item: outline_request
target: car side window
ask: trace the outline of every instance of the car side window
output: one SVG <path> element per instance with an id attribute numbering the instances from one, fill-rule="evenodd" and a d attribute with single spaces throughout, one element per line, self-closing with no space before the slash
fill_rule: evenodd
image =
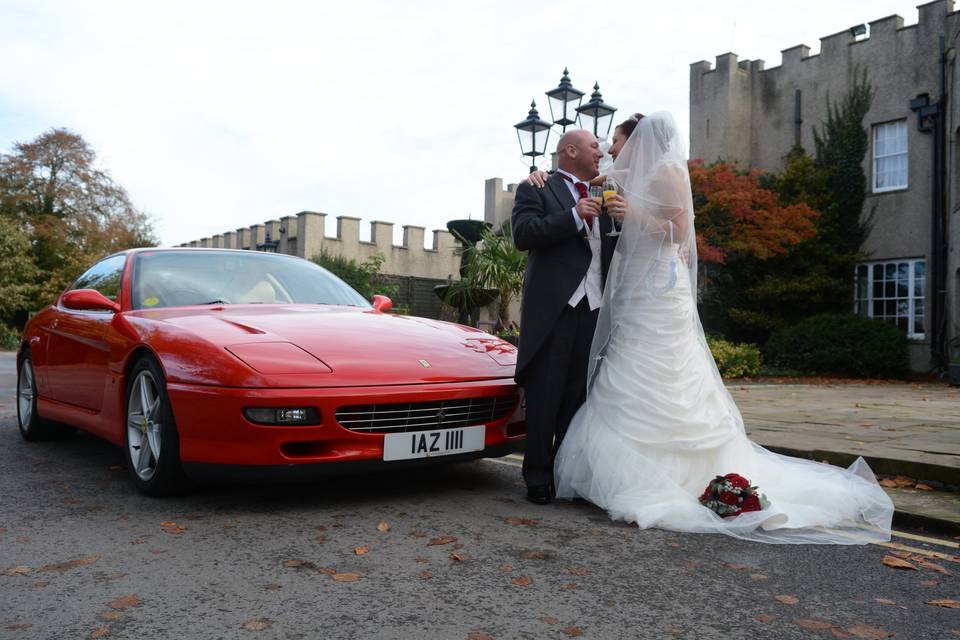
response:
<path id="1" fill-rule="evenodd" d="M 121 285 L 123 271 L 126 259 L 126 254 L 120 254 L 105 259 L 99 262 L 82 274 L 74 283 L 70 290 L 85 289 L 92 289 L 99 292 L 110 300 L 117 301 Z"/>

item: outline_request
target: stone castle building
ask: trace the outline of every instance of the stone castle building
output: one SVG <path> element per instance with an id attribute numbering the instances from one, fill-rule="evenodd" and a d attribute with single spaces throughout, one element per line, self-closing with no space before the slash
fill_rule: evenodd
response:
<path id="1" fill-rule="evenodd" d="M 918 23 L 905 26 L 903 18 L 893 15 L 859 26 L 820 39 L 820 52 L 812 55 L 809 46 L 799 45 L 783 50 L 781 65 L 767 69 L 763 60 L 740 60 L 734 52 L 717 56 L 715 64 L 700 60 L 690 66 L 690 154 L 709 162 L 721 159 L 773 172 L 782 169 L 789 151 L 797 142 L 810 152 L 814 149 L 813 129 L 827 120 L 827 103 L 840 99 L 854 82 L 854 73 L 865 70 L 876 95 L 864 122 L 871 144 L 862 164 L 869 184 L 864 212 L 875 211 L 873 228 L 864 248 L 868 256 L 857 268 L 851 280 L 851 306 L 856 312 L 896 324 L 907 333 L 911 346 L 911 364 L 916 371 L 927 371 L 944 364 L 952 340 L 953 359 L 960 362 L 960 173 L 959 114 L 955 42 L 960 22 L 951 0 L 937 0 L 920 6 Z M 945 136 L 928 130 L 932 119 L 921 120 L 920 108 L 927 114 L 941 108 Z M 934 155 L 939 153 L 944 160 L 939 174 Z"/>

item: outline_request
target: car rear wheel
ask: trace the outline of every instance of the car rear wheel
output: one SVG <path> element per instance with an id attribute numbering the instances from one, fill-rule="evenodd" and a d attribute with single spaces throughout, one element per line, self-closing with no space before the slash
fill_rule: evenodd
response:
<path id="1" fill-rule="evenodd" d="M 37 409 L 37 391 L 35 375 L 29 350 L 21 356 L 17 382 L 17 406 L 19 431 L 23 439 L 27 441 L 37 441 L 68 437 L 75 432 L 74 428 L 44 420 L 39 415 Z"/>
<path id="2" fill-rule="evenodd" d="M 125 454 L 128 469 L 137 488 L 146 495 L 161 496 L 179 493 L 187 487 L 187 481 L 181 466 L 179 451 L 179 439 L 171 405 L 166 390 L 165 378 L 159 365 L 152 357 L 143 356 L 137 362 L 130 373 L 126 396 Z"/>

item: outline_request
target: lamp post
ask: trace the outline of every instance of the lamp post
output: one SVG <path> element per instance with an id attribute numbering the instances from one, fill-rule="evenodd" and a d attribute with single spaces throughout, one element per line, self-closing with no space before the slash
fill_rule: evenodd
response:
<path id="1" fill-rule="evenodd" d="M 277 253 L 280 242 L 279 240 L 271 240 L 271 234 L 269 228 L 265 235 L 265 242 L 256 244 L 256 250 L 266 252 Z M 279 232 L 283 233 L 284 231 L 283 227 L 281 227 Z"/>
<path id="2" fill-rule="evenodd" d="M 599 139 L 606 139 L 609 134 L 613 120 L 613 115 L 617 109 L 603 101 L 598 82 L 594 84 L 594 90 L 588 103 L 575 109 L 579 113 L 581 127 L 588 130 L 592 130 L 593 134 Z"/>
<path id="3" fill-rule="evenodd" d="M 546 92 L 549 100 L 549 106 L 554 124 L 561 126 L 564 133 L 567 126 L 575 124 L 577 119 L 577 110 L 580 106 L 585 93 L 573 87 L 569 77 L 568 69 L 564 68 L 563 74 L 558 87 Z"/>
<path id="4" fill-rule="evenodd" d="M 540 118 L 535 102 L 532 101 L 530 110 L 526 119 L 515 125 L 523 156 L 531 157 L 530 173 L 537 171 L 536 157 L 545 155 L 548 138 L 552 124 Z"/>

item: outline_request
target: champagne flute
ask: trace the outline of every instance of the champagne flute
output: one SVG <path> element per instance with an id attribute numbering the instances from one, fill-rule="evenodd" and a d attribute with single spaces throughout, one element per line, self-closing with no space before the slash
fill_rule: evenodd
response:
<path id="1" fill-rule="evenodd" d="M 610 197 L 618 194 L 617 184 L 611 179 L 607 178 L 604 182 L 602 188 L 602 196 L 604 203 Z M 617 228 L 617 222 L 611 218 L 611 231 L 606 234 L 609 236 L 616 236 L 620 235 L 620 231 Z M 606 215 L 609 215 L 605 206 L 603 210 Z"/>

